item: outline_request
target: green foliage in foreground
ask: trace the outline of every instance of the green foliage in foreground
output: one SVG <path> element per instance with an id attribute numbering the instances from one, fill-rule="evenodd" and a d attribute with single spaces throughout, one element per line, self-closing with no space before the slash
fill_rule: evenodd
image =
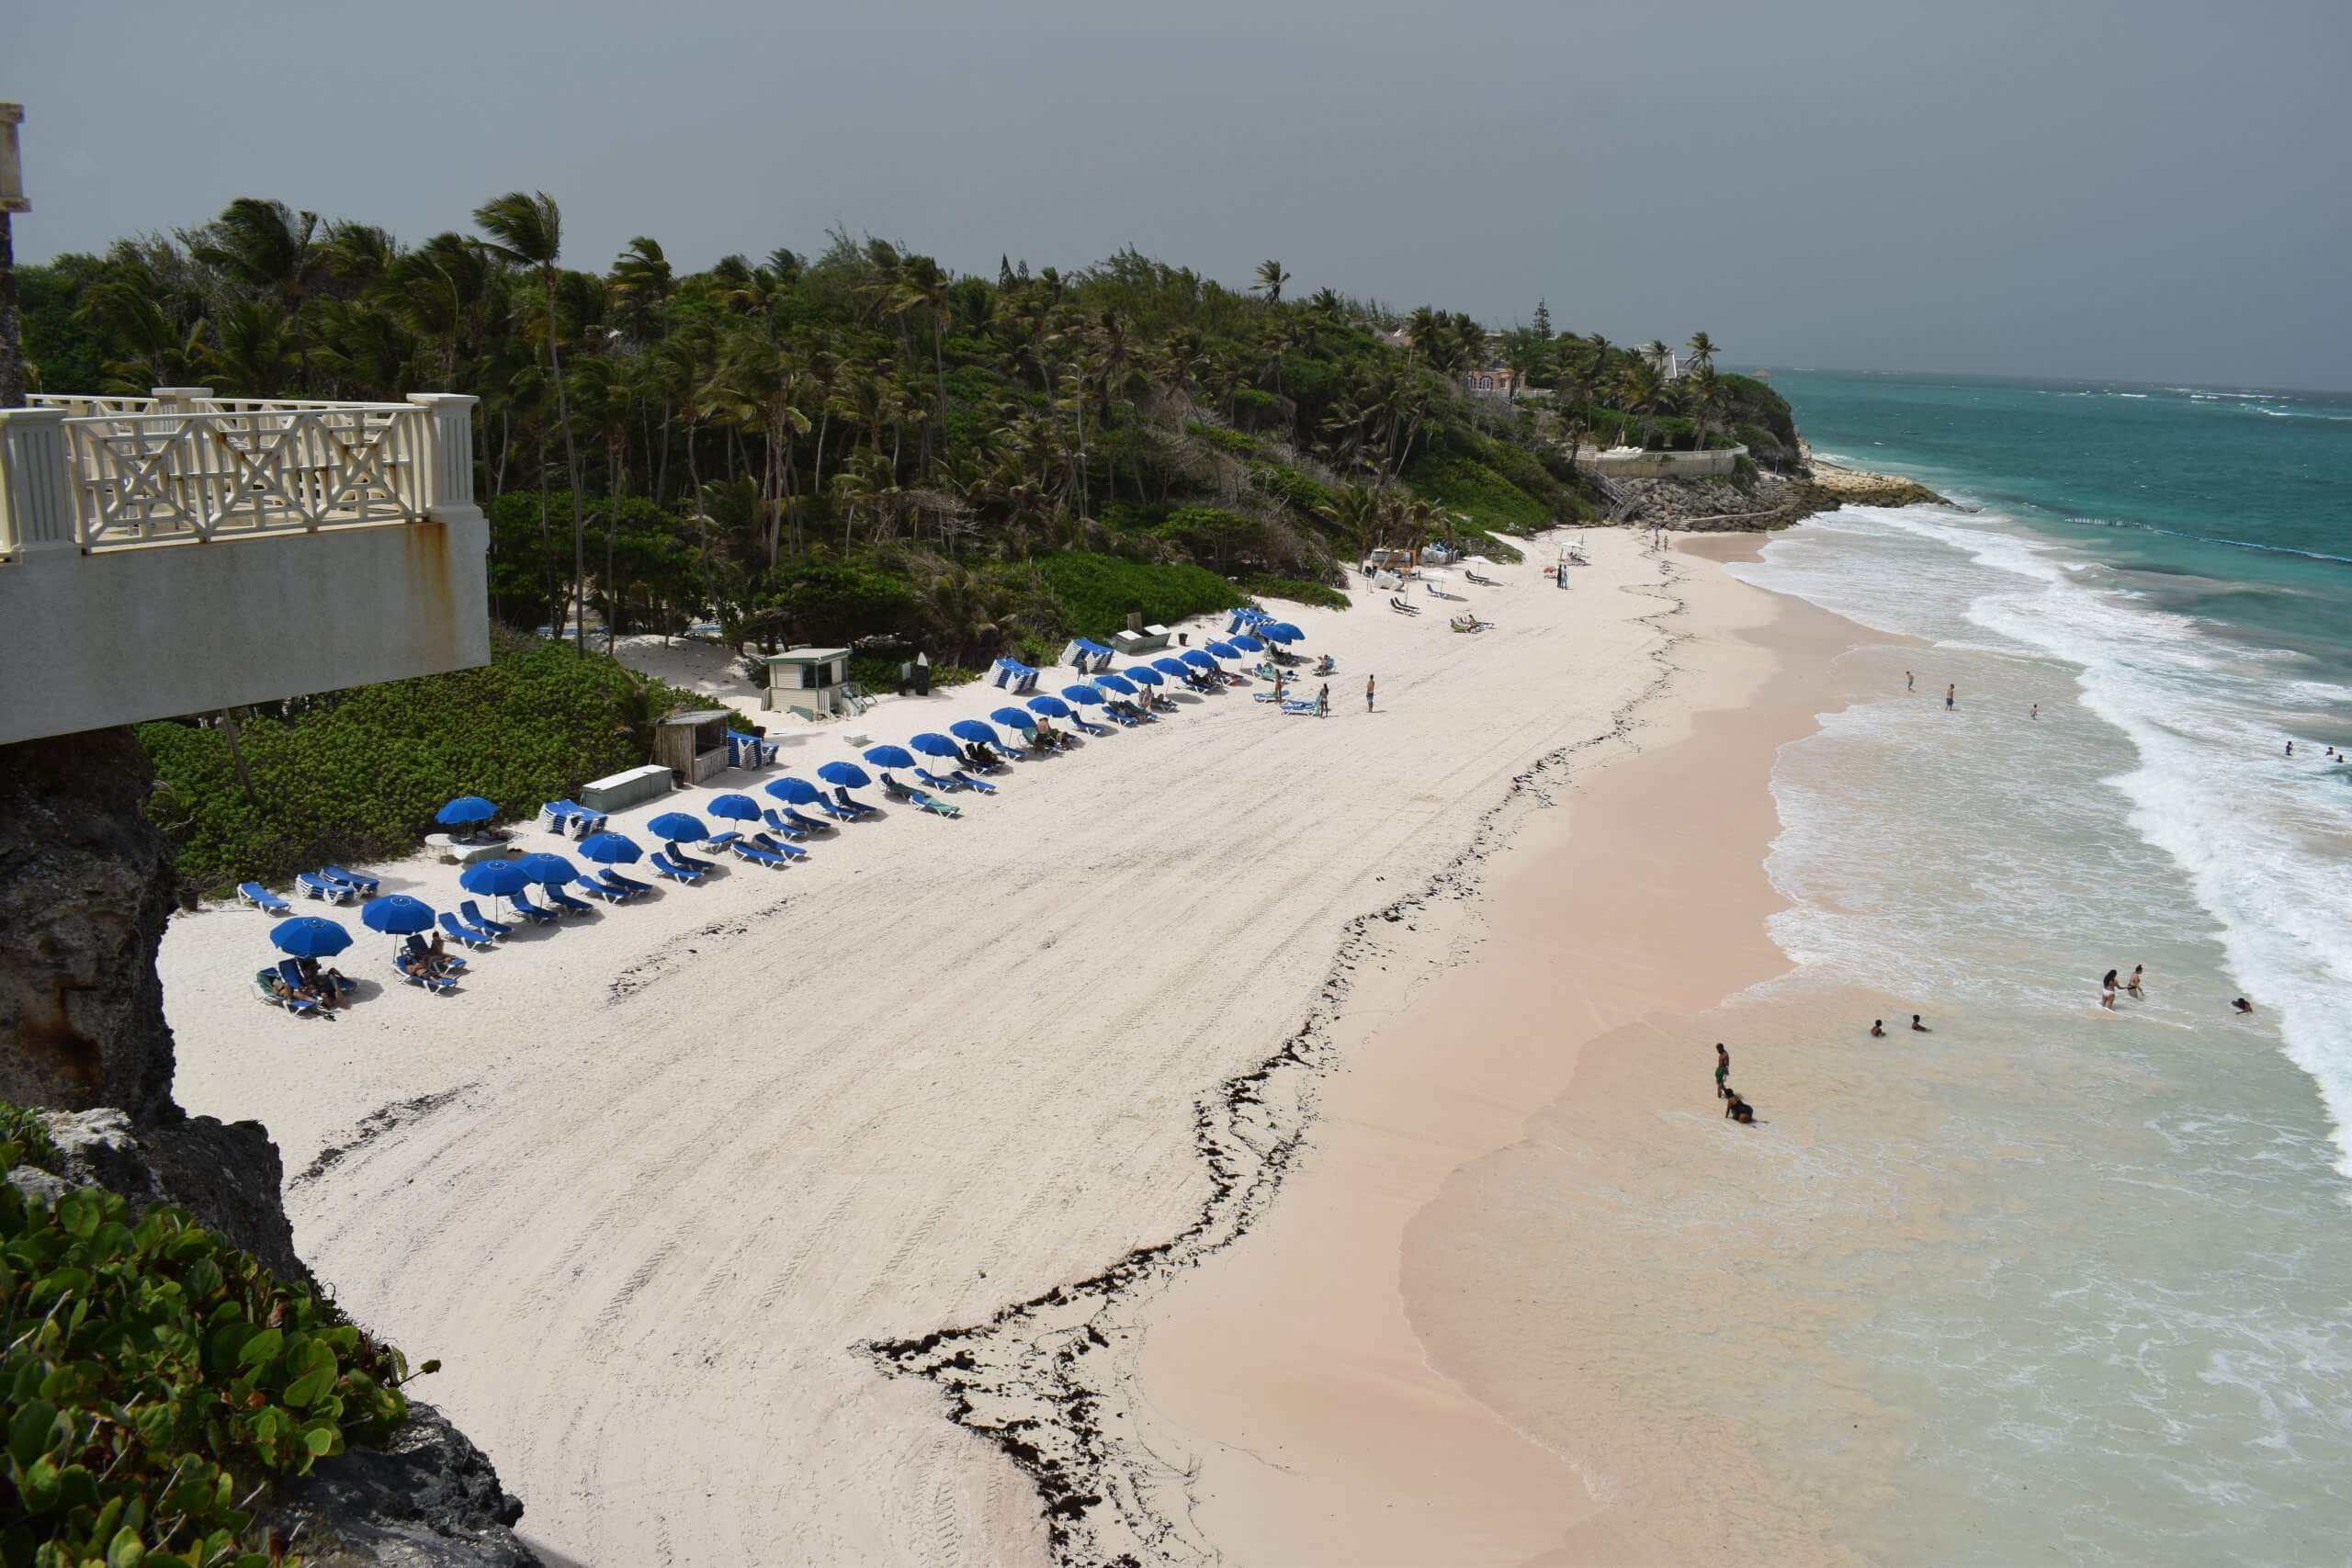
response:
<path id="1" fill-rule="evenodd" d="M 0 1160 L 0 1174 L 22 1163 L 53 1174 L 62 1174 L 63 1159 L 37 1111 L 0 1101 L 0 1151 L 8 1151 L 6 1158 Z"/>
<path id="2" fill-rule="evenodd" d="M 1140 611 L 1146 624 L 1168 624 L 1188 615 L 1211 614 L 1232 607 L 1243 596 L 1229 581 L 1200 567 L 1187 564 L 1155 564 L 1084 552 L 1063 552 L 1041 558 L 1036 564 L 1057 607 L 1064 631 L 1103 640 L 1125 626 L 1130 611 Z"/>
<path id="3" fill-rule="evenodd" d="M 0 1380 L 6 1393 L 7 1522 L 0 1528 L 0 1562 L 11 1568 L 62 1568 L 99 1562 L 113 1568 L 269 1568 L 270 1554 L 251 1549 L 249 1504 L 275 1477 L 305 1474 L 318 1460 L 380 1442 L 406 1419 L 405 1363 L 397 1350 L 369 1340 L 331 1303 L 277 1280 L 250 1257 L 220 1242 L 175 1208 L 154 1206 L 132 1227 L 124 1198 L 95 1187 L 70 1190 L 51 1204 L 0 1185 Z M 0 1142 L 0 1168 L 20 1162 L 23 1145 Z M 12 1133 L 22 1112 L 4 1107 Z"/>
<path id="4" fill-rule="evenodd" d="M 239 743 L 253 784 L 250 801 L 239 783 L 227 731 L 170 723 L 142 725 L 138 732 L 164 787 L 150 803 L 150 816 L 175 843 L 183 881 L 220 890 L 245 878 L 279 879 L 328 860 L 362 860 L 412 852 L 444 803 L 464 793 L 484 795 L 510 817 L 527 815 L 587 781 L 646 760 L 652 720 L 691 696 L 646 681 L 605 656 L 578 657 L 570 646 L 500 634 L 488 667 L 350 690 L 288 705 L 277 717 L 254 714 L 241 724 Z"/>
<path id="5" fill-rule="evenodd" d="M 1345 609 L 1351 604 L 1347 594 L 1322 582 L 1257 574 L 1242 579 L 1241 588 L 1251 597 L 1284 599 L 1317 607 Z"/>

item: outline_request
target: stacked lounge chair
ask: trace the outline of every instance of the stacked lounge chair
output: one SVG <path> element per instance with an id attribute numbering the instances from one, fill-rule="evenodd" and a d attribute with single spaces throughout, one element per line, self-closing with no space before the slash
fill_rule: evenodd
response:
<path id="1" fill-rule="evenodd" d="M 334 903 L 342 903 L 356 897 L 356 891 L 347 885 L 334 881 L 313 873 L 297 874 L 295 881 L 299 889 L 308 897 Z"/>
<path id="2" fill-rule="evenodd" d="M 360 897 L 371 897 L 380 889 L 381 879 L 349 871 L 340 865 L 327 864 L 321 869 L 320 875 L 352 887 Z"/>
<path id="3" fill-rule="evenodd" d="M 609 820 L 606 814 L 592 810 L 567 799 L 544 803 L 539 817 L 540 824 L 558 835 L 583 839 L 593 833 L 605 830 Z"/>

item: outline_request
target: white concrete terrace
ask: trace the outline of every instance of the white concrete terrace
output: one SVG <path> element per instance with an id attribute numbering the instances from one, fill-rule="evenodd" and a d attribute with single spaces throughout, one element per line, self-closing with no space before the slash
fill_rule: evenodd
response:
<path id="1" fill-rule="evenodd" d="M 486 523 L 473 500 L 472 396 L 426 392 L 392 404 L 215 399 L 206 388 L 159 388 L 147 398 L 37 395 L 30 407 L 0 412 L 0 743 L 183 715 L 486 663 Z"/>

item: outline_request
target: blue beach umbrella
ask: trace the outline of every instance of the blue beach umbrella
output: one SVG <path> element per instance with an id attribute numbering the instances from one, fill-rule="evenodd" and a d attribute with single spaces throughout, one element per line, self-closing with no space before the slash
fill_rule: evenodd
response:
<path id="1" fill-rule="evenodd" d="M 464 868 L 459 876 L 460 886 L 470 893 L 492 897 L 510 895 L 531 885 L 533 880 L 517 862 L 502 858 L 477 862 Z"/>
<path id="2" fill-rule="evenodd" d="M 1035 728 L 1035 718 L 1028 713 L 1019 707 L 1006 706 L 993 711 L 989 716 L 997 723 L 1025 731 Z"/>
<path id="3" fill-rule="evenodd" d="M 1040 695 L 1027 700 L 1026 705 L 1031 711 L 1053 718 L 1068 718 L 1071 716 L 1071 709 L 1059 699 L 1046 695 Z"/>
<path id="4" fill-rule="evenodd" d="M 1172 657 L 1153 660 L 1151 667 L 1164 673 L 1181 680 L 1186 678 L 1186 671 L 1182 660 Z"/>
<path id="5" fill-rule="evenodd" d="M 707 828 L 699 818 L 683 812 L 670 812 L 654 818 L 647 826 L 647 829 L 655 836 L 673 842 L 703 840 L 710 836 Z"/>
<path id="6" fill-rule="evenodd" d="M 495 803 L 478 795 L 467 795 L 447 802 L 436 814 L 436 821 L 444 825 L 466 825 L 489 820 L 498 815 L 499 809 Z"/>
<path id="7" fill-rule="evenodd" d="M 526 856 L 515 863 L 533 882 L 548 886 L 560 885 L 578 880 L 580 874 L 575 867 L 562 856 L 548 852 L 541 852 Z"/>
<path id="8" fill-rule="evenodd" d="M 602 832 L 592 835 L 579 843 L 576 852 L 590 861 L 604 864 L 630 863 L 641 859 L 642 850 L 625 835 L 612 832 Z"/>
<path id="9" fill-rule="evenodd" d="M 807 781 L 788 775 L 768 782 L 763 787 L 767 793 L 789 805 L 797 806 L 813 804 L 820 798 L 820 792 Z"/>
<path id="10" fill-rule="evenodd" d="M 1202 671 L 1212 671 L 1216 668 L 1216 661 L 1208 653 L 1201 649 L 1189 649 L 1178 656 L 1182 662 Z"/>
<path id="11" fill-rule="evenodd" d="M 1287 622 L 1278 622 L 1261 626 L 1259 629 L 1259 635 L 1268 639 L 1285 644 L 1301 639 L 1304 635 L 1300 629 Z"/>
<path id="12" fill-rule="evenodd" d="M 369 901 L 361 911 L 362 923 L 372 930 L 388 934 L 401 935 L 429 931 L 435 924 L 435 913 L 430 906 L 410 896 L 395 894 L 379 897 Z"/>
<path id="13" fill-rule="evenodd" d="M 1164 677 L 1156 670 L 1147 665 L 1138 665 L 1119 672 L 1126 679 L 1154 687 L 1164 684 Z"/>
<path id="14" fill-rule="evenodd" d="M 910 738 L 909 745 L 917 750 L 931 756 L 945 759 L 960 758 L 960 750 L 948 737 L 933 732 L 923 732 Z"/>
<path id="15" fill-rule="evenodd" d="M 1093 683 L 1101 688 L 1118 693 L 1124 695 L 1134 695 L 1136 691 L 1136 685 L 1124 675 L 1105 672 L 1095 676 Z"/>
<path id="16" fill-rule="evenodd" d="M 761 808 L 750 795 L 740 794 L 726 794 L 714 798 L 706 804 L 705 808 L 710 815 L 730 820 L 753 821 L 759 819 Z"/>
<path id="17" fill-rule="evenodd" d="M 1227 659 L 1239 657 L 1241 650 L 1235 643 L 1221 641 L 1210 641 L 1204 645 L 1205 652 L 1216 659 Z"/>
<path id="18" fill-rule="evenodd" d="M 1243 634 L 1229 638 L 1231 647 L 1249 652 L 1263 652 L 1265 646 L 1264 642 L 1253 636 Z"/>
<path id="19" fill-rule="evenodd" d="M 818 776 L 829 783 L 844 787 L 860 787 L 871 784 L 871 777 L 864 770 L 850 762 L 837 761 L 826 762 L 817 769 Z"/>
<path id="20" fill-rule="evenodd" d="M 867 748 L 863 754 L 866 761 L 879 767 L 891 768 L 911 768 L 914 764 L 914 759 L 911 753 L 902 747 L 889 744 L 883 744 Z"/>
<path id="21" fill-rule="evenodd" d="M 1090 684 L 1075 684 L 1062 688 L 1061 696 L 1082 706 L 1100 705 L 1104 699 L 1100 690 Z"/>
<path id="22" fill-rule="evenodd" d="M 989 724 L 974 719 L 963 719 L 956 722 L 949 727 L 949 733 L 968 741 L 988 744 L 993 746 L 1001 744 L 1000 734 Z"/>
<path id="23" fill-rule="evenodd" d="M 340 953 L 349 946 L 353 938 L 337 921 L 317 916 L 301 916 L 284 920 L 274 927 L 270 934 L 272 943 L 281 951 L 297 957 L 325 957 Z"/>

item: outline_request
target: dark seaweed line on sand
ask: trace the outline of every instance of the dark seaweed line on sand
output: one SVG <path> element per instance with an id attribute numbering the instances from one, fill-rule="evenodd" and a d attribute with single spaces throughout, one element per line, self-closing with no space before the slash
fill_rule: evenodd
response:
<path id="1" fill-rule="evenodd" d="M 1396 923 L 1441 898 L 1473 899 L 1483 885 L 1483 863 L 1509 840 L 1504 818 L 1524 801 L 1548 806 L 1559 775 L 1580 752 L 1633 736 L 1639 709 L 1664 691 L 1676 672 L 1670 655 L 1689 635 L 1660 624 L 1688 607 L 1668 587 L 1679 573 L 1668 557 L 1664 580 L 1627 590 L 1667 600 L 1667 606 L 1639 619 L 1665 635 L 1647 655 L 1658 671 L 1613 715 L 1608 729 L 1547 752 L 1513 778 L 1500 800 L 1481 816 L 1467 845 L 1416 891 L 1350 921 L 1314 1005 L 1300 1027 L 1255 1066 L 1226 1080 L 1195 1106 L 1194 1145 L 1211 1177 L 1211 1190 L 1190 1224 L 1165 1240 L 1135 1249 L 1094 1275 L 1001 1308 L 984 1322 L 910 1339 L 870 1341 L 861 1348 L 891 1373 L 929 1377 L 947 1394 L 949 1418 L 999 1445 L 1040 1493 L 1055 1562 L 1068 1568 L 1141 1568 L 1137 1556 L 1101 1540 L 1091 1513 L 1115 1495 L 1124 1533 L 1148 1548 L 1184 1551 L 1177 1523 L 1152 1512 L 1134 1484 L 1118 1484 L 1126 1438 L 1106 1432 L 1100 1415 L 1107 1381 L 1084 1374 L 1110 1359 L 1111 1343 L 1096 1322 L 1108 1311 L 1239 1240 L 1268 1209 L 1317 1121 L 1307 1090 L 1338 1065 L 1329 1029 L 1351 987 L 1351 972 L 1377 950 L 1376 926 Z M 1298 1080 L 1287 1114 L 1269 1100 L 1268 1089 L 1284 1075 Z M 1035 1410 L 1010 1417 L 980 1410 L 976 1401 Z"/>

